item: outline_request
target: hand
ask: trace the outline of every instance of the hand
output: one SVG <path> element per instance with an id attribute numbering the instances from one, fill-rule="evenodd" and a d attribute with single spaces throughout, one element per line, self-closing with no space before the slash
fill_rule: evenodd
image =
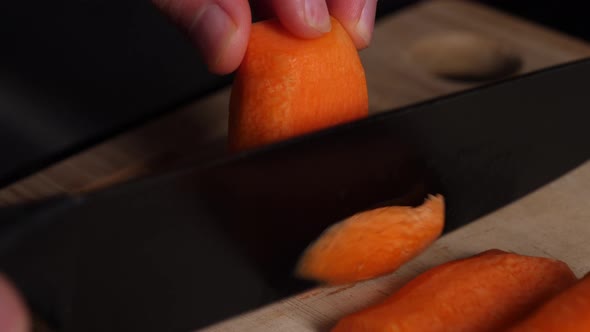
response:
<path id="1" fill-rule="evenodd" d="M 4 276 L 0 274 L 0 331 L 7 332 L 26 332 L 30 331 L 31 325 L 30 318 L 24 302 L 16 289 Z"/>
<path id="2" fill-rule="evenodd" d="M 290 31 L 295 35 L 304 38 L 316 38 L 330 30 L 330 15 L 338 19 L 348 32 L 358 49 L 367 47 L 371 39 L 375 17 L 377 0 L 255 0 L 250 3 L 246 0 L 152 0 L 161 10 L 183 28 L 202 54 L 211 72 L 219 74 L 227 74 L 237 69 L 244 55 L 247 45 L 252 19 L 251 8 L 262 17 L 276 17 Z"/>

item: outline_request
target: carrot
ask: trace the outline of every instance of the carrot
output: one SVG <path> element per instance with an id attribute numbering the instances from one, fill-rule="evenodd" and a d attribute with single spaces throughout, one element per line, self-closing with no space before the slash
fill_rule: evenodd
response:
<path id="1" fill-rule="evenodd" d="M 430 197 L 418 208 L 394 206 L 379 208 L 359 213 L 348 218 L 343 221 L 332 226 L 323 232 L 319 238 L 307 248 L 298 263 L 296 274 L 300 277 L 330 284 L 343 284 L 373 278 L 392 272 L 427 248 L 441 234 L 444 224 L 444 200 L 441 195 Z"/>
<path id="2" fill-rule="evenodd" d="M 511 332 L 547 332 L 556 331 L 560 332 L 581 331 L 590 331 L 590 274 L 587 274 L 577 283 L 545 303 L 537 310 L 523 321 L 509 330 Z"/>
<path id="3" fill-rule="evenodd" d="M 442 264 L 418 276 L 384 301 L 366 309 L 345 317 L 338 322 L 332 332 L 358 331 L 435 332 L 443 331 L 464 332 L 477 332 L 498 331 L 510 325 L 535 309 L 538 305 L 574 283 L 576 279 L 573 273 L 565 263 L 552 259 L 519 255 L 496 250 L 491 250 L 475 256 Z"/>
<path id="4" fill-rule="evenodd" d="M 368 116 L 368 94 L 364 70 L 357 51 L 351 39 L 339 22 L 332 17 L 332 31 L 317 39 L 300 39 L 287 32 L 276 20 L 258 22 L 252 25 L 250 38 L 246 53 L 234 79 L 230 98 L 228 138 L 230 149 L 234 151 L 249 149 L 362 118 Z"/>

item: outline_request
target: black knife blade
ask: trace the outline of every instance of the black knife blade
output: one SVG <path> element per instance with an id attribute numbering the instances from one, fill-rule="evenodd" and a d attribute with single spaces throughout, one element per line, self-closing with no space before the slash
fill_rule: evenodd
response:
<path id="1" fill-rule="evenodd" d="M 353 213 L 383 204 L 419 204 L 427 193 L 441 193 L 447 198 L 446 231 L 456 228 L 517 199 L 588 160 L 590 156 L 589 111 L 590 60 L 584 60 L 382 114 L 359 121 L 231 157 L 197 169 L 191 169 L 131 183 L 81 197 L 66 197 L 35 209 L 0 213 L 0 268 L 10 276 L 24 294 L 33 310 L 61 331 L 183 331 L 198 328 L 263 305 L 313 286 L 293 277 L 292 271 L 298 255 L 326 227 Z"/>

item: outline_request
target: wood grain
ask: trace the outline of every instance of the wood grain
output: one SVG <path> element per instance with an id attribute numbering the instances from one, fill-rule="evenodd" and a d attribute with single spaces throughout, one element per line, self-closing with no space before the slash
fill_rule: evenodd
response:
<path id="1" fill-rule="evenodd" d="M 411 50 L 419 41 L 459 32 L 481 37 L 507 47 L 521 58 L 522 65 L 514 75 L 520 74 L 585 57 L 590 55 L 590 46 L 578 40 L 466 1 L 427 1 L 386 17 L 377 23 L 372 44 L 360 54 L 366 70 L 370 102 L 370 112 L 375 113 L 400 107 L 443 95 L 471 88 L 488 82 L 450 80 L 438 76 L 413 58 Z M 134 178 L 171 170 L 184 165 L 197 164 L 226 154 L 225 146 L 229 89 L 224 89 L 212 95 L 181 108 L 145 125 L 108 140 L 5 187 L 0 190 L 0 206 L 40 199 L 63 193 L 75 193 L 99 189 Z"/>

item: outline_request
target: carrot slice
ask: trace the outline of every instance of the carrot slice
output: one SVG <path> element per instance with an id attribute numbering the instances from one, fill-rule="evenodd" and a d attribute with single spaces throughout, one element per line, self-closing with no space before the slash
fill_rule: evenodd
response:
<path id="1" fill-rule="evenodd" d="M 336 332 L 355 331 L 437 332 L 442 331 L 465 332 L 477 332 L 498 331 L 508 326 L 528 314 L 544 301 L 575 283 L 576 277 L 567 265 L 560 261 L 539 257 L 526 256 L 495 250 L 490 251 L 468 258 L 445 263 L 418 276 L 387 299 L 371 307 L 341 319 L 332 331 Z"/>
<path id="2" fill-rule="evenodd" d="M 526 332 L 530 331 L 541 332 L 567 332 L 590 331 L 590 274 L 587 274 L 577 283 L 571 287 L 545 303 L 541 307 L 519 324 L 508 331 L 512 332 Z"/>
<path id="3" fill-rule="evenodd" d="M 287 32 L 276 20 L 261 21 L 252 25 L 251 34 L 246 53 L 234 79 L 230 101 L 228 137 L 230 149 L 236 151 L 253 148 L 368 116 L 368 94 L 364 70 L 357 51 L 351 39 L 339 22 L 332 17 L 332 31 L 316 39 L 300 39 Z"/>
<path id="4" fill-rule="evenodd" d="M 430 197 L 418 208 L 395 206 L 385 207 L 367 211 L 354 215 L 341 222 L 330 227 L 313 243 L 306 250 L 298 263 L 296 274 L 301 277 L 331 284 L 339 284 L 359 281 L 376 277 L 393 272 L 403 264 L 419 254 L 440 236 L 444 225 L 444 200 L 442 195 Z"/>

